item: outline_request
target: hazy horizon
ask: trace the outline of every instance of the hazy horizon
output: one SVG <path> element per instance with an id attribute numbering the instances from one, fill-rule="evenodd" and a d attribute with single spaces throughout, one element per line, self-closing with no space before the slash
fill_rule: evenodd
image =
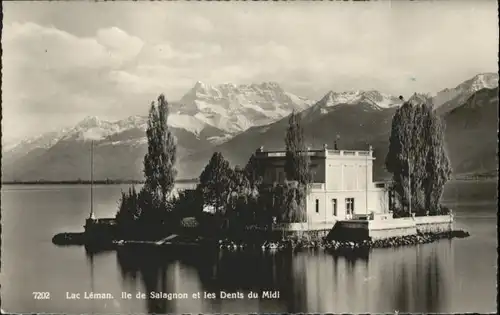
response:
<path id="1" fill-rule="evenodd" d="M 498 38 L 497 3 L 492 1 L 472 2 L 435 2 L 305 3 L 260 3 L 100 2 L 4 2 L 2 106 L 3 114 L 2 132 L 4 144 L 73 125 L 88 115 L 114 121 L 133 115 L 145 115 L 150 102 L 160 93 L 165 93 L 169 100 L 177 101 L 199 81 L 212 85 L 226 83 L 245 84 L 275 81 L 287 91 L 316 101 L 329 91 L 375 90 L 394 95 L 408 95 L 414 92 L 435 93 L 445 88 L 451 88 L 480 73 L 497 72 Z"/>

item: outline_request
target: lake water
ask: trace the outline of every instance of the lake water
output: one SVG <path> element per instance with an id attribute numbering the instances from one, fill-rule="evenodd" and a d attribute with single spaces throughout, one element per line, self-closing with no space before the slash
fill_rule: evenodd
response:
<path id="1" fill-rule="evenodd" d="M 376 249 L 361 257 L 336 256 L 316 249 L 297 253 L 227 252 L 209 252 L 199 249 L 181 252 L 124 249 L 92 255 L 87 254 L 83 247 L 57 247 L 50 242 L 54 234 L 65 231 L 80 231 L 89 211 L 89 188 L 85 186 L 2 186 L 2 239 L 1 300 L 3 310 L 14 313 L 42 312 L 59 313 L 156 313 L 291 312 L 376 313 L 395 312 L 430 312 L 435 313 L 496 312 L 497 248 L 497 211 L 496 182 L 456 182 L 448 185 L 444 199 L 453 209 L 456 216 L 456 227 L 468 230 L 472 235 L 465 239 L 443 240 L 435 243 L 394 249 Z M 114 216 L 121 189 L 128 186 L 96 186 L 94 190 L 95 210 L 98 217 Z M 113 300 L 68 300 L 65 292 L 82 293 L 91 291 L 113 294 Z M 138 292 L 147 294 L 152 291 L 188 293 L 189 299 L 135 299 Z M 215 292 L 218 296 L 221 291 L 243 293 L 243 299 L 203 299 L 203 293 Z M 265 290 L 279 291 L 279 298 L 252 299 L 247 296 L 250 291 L 260 293 Z M 38 300 L 33 298 L 33 292 L 50 292 L 50 299 Z M 121 298 L 121 292 L 130 292 L 135 297 L 129 301 Z M 198 292 L 202 293 L 200 299 L 191 297 Z"/>

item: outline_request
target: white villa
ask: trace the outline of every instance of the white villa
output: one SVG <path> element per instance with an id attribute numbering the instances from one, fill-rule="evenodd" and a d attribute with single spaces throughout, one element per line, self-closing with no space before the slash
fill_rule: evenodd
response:
<path id="1" fill-rule="evenodd" d="M 321 150 L 307 150 L 310 157 L 310 163 L 313 173 L 313 182 L 307 201 L 307 223 L 326 223 L 355 218 L 372 218 L 378 214 L 389 214 L 389 194 L 383 183 L 373 183 L 373 151 L 371 147 L 368 151 L 336 150 L 328 149 L 325 144 Z M 286 179 L 284 168 L 286 151 L 264 151 L 262 147 L 256 153 L 256 157 L 264 168 L 264 182 L 270 183 L 277 182 L 282 182 Z"/>

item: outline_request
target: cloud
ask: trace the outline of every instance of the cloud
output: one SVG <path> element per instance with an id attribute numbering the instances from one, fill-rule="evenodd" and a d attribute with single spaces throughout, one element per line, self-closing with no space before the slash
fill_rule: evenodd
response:
<path id="1" fill-rule="evenodd" d="M 141 39 L 129 35 L 120 29 L 116 27 L 109 28 L 103 29 L 98 30 L 96 38 L 97 42 L 108 49 L 106 50 L 113 55 L 116 55 L 123 60 L 129 60 L 133 58 L 139 54 L 144 45 Z"/>
<path id="2" fill-rule="evenodd" d="M 142 49 L 143 43 L 139 38 L 131 36 L 116 27 L 99 30 L 94 37 L 81 38 L 53 27 L 46 27 L 29 22 L 27 23 L 15 23 L 5 26 L 3 41 L 3 72 L 2 89 L 4 101 L 2 105 L 7 120 L 20 124 L 27 116 L 39 117 L 41 125 L 48 114 L 56 115 L 63 113 L 75 116 L 107 105 L 116 94 L 117 90 L 108 74 L 118 70 L 134 60 Z M 22 125 L 16 128 L 16 133 L 23 135 L 30 132 L 33 125 Z M 14 132 L 5 129 L 6 136 L 14 136 Z"/>
<path id="3" fill-rule="evenodd" d="M 44 27 L 33 23 L 16 23 L 11 26 L 6 26 L 3 44 L 5 48 L 4 54 L 5 64 L 12 64 L 16 67 L 37 68 L 41 66 L 52 69 L 65 69 L 77 67 L 100 67 L 111 64 L 111 60 L 106 52 L 106 49 L 94 39 L 81 39 L 57 29 Z"/>
<path id="4" fill-rule="evenodd" d="M 88 2 L 48 4 L 38 3 L 34 11 L 31 3 L 5 3 L 3 36 L 3 110 L 9 127 L 4 130 L 6 137 L 23 136 L 40 132 L 50 127 L 64 126 L 87 115 L 94 115 L 118 119 L 128 115 L 144 114 L 150 101 L 160 93 L 165 93 L 170 100 L 180 99 L 198 80 L 213 84 L 230 82 L 236 84 L 266 81 L 277 81 L 290 92 L 317 99 L 330 90 L 375 89 L 394 94 L 409 94 L 413 92 L 432 92 L 455 85 L 479 72 L 496 71 L 498 32 L 495 4 L 455 2 L 409 3 L 403 2 L 381 3 L 281 3 L 192 3 L 182 2 L 92 3 Z"/>

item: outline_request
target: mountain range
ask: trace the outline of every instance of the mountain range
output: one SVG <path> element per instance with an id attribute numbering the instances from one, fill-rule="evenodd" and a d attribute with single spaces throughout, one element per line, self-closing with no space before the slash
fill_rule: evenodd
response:
<path id="1" fill-rule="evenodd" d="M 362 91 L 329 92 L 316 102 L 285 91 L 275 82 L 245 85 L 223 84 L 214 86 L 198 82 L 178 101 L 172 102 L 169 123 L 177 140 L 179 178 L 193 178 L 198 176 L 213 152 L 220 151 L 234 165 L 244 165 L 256 148 L 263 146 L 267 149 L 282 149 L 289 115 L 293 110 L 301 113 L 308 145 L 312 147 L 319 147 L 325 144 L 332 146 L 335 139 L 339 135 L 339 146 L 344 149 L 365 149 L 371 144 L 375 149 L 376 162 L 374 171 L 376 179 L 387 177 L 383 164 L 388 145 L 392 116 L 402 102 L 399 97 L 372 90 Z M 3 149 L 2 160 L 2 181 L 62 180 L 90 179 L 90 140 L 94 140 L 94 179 L 142 179 L 142 160 L 147 148 L 145 133 L 147 116 L 134 116 L 114 122 L 103 121 L 96 117 L 89 116 L 75 126 L 26 140 L 12 147 Z M 411 97 L 429 97 L 446 124 L 446 144 L 455 174 L 465 174 L 491 172 L 497 169 L 498 74 L 486 73 L 477 75 L 453 88 L 443 90 L 434 95 L 415 95 Z"/>

